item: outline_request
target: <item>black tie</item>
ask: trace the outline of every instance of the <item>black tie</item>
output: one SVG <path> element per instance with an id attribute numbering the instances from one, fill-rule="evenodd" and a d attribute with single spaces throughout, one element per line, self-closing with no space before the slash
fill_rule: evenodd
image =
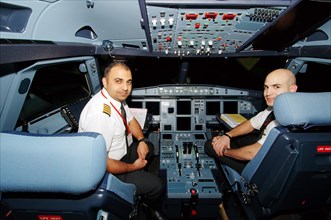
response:
<path id="1" fill-rule="evenodd" d="M 127 120 L 126 118 L 126 114 L 123 103 L 121 103 L 121 114 L 123 118 L 123 123 L 125 127 L 125 135 L 126 145 L 128 148 L 128 141 L 127 137 L 128 133 L 126 121 Z"/>
<path id="2" fill-rule="evenodd" d="M 126 130 L 125 129 L 126 136 L 127 134 L 126 119 L 126 114 L 123 103 L 121 105 L 121 114 L 123 118 L 123 122 Z"/>

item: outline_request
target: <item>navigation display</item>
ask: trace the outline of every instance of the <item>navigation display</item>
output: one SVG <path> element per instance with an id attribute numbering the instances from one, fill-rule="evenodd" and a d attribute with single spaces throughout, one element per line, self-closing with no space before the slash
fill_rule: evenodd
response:
<path id="1" fill-rule="evenodd" d="M 176 119 L 177 131 L 191 131 L 191 117 L 177 117 Z"/>
<path id="2" fill-rule="evenodd" d="M 206 101 L 206 115 L 211 116 L 215 116 L 215 115 L 220 113 L 221 111 L 220 105 L 220 101 Z"/>
<path id="3" fill-rule="evenodd" d="M 191 101 L 189 100 L 183 101 L 185 100 L 178 100 L 177 103 L 177 114 L 180 115 L 191 115 Z"/>

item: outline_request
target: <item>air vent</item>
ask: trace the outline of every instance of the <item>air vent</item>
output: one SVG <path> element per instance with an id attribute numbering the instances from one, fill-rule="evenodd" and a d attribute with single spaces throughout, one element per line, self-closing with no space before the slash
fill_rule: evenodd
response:
<path id="1" fill-rule="evenodd" d="M 321 41 L 328 40 L 328 35 L 324 32 L 319 30 L 317 31 L 316 31 L 307 38 L 306 42 L 317 41 Z"/>
<path id="2" fill-rule="evenodd" d="M 0 9 L 1 13 L 0 20 L 0 31 L 3 32 L 10 32 L 21 33 L 25 30 L 30 16 L 32 12 L 33 11 L 29 8 L 22 7 L 14 5 L 8 4 L 0 3 Z"/>
<path id="3" fill-rule="evenodd" d="M 75 35 L 76 37 L 80 37 L 93 40 L 98 38 L 98 37 L 91 27 L 89 26 L 85 26 L 83 27 L 77 31 Z"/>

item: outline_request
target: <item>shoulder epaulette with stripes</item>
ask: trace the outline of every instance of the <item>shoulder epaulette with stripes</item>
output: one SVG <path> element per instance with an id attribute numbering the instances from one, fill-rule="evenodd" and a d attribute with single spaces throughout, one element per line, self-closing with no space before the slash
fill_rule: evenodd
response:
<path id="1" fill-rule="evenodd" d="M 103 109 L 103 113 L 108 114 L 106 115 L 111 116 L 111 109 L 109 105 L 105 104 L 104 103 Z"/>

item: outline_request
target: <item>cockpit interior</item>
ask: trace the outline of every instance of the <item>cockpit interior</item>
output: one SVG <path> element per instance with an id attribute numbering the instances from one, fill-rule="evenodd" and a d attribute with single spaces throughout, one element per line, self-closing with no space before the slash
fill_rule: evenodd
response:
<path id="1" fill-rule="evenodd" d="M 131 68 L 133 89 L 127 101 L 148 140 L 155 148 L 152 171 L 161 178 L 166 187 L 163 210 L 168 219 L 235 220 L 331 219 L 331 11 L 331 1 L 326 0 L 120 0 L 0 0 L 0 219 L 9 220 L 94 220 L 150 219 L 140 213 L 144 211 L 134 185 L 123 182 L 106 171 L 106 159 L 105 144 L 102 135 L 95 133 L 80 134 L 78 130 L 80 115 L 87 102 L 103 88 L 102 79 L 105 67 L 114 62 L 123 61 Z M 232 129 L 242 122 L 237 115 L 248 120 L 267 107 L 264 96 L 264 81 L 267 74 L 278 68 L 288 69 L 295 75 L 298 90 L 294 97 L 287 94 L 278 98 L 273 108 L 280 125 L 274 129 L 261 149 L 241 173 L 222 164 L 204 152 L 204 144 L 209 140 Z"/>

